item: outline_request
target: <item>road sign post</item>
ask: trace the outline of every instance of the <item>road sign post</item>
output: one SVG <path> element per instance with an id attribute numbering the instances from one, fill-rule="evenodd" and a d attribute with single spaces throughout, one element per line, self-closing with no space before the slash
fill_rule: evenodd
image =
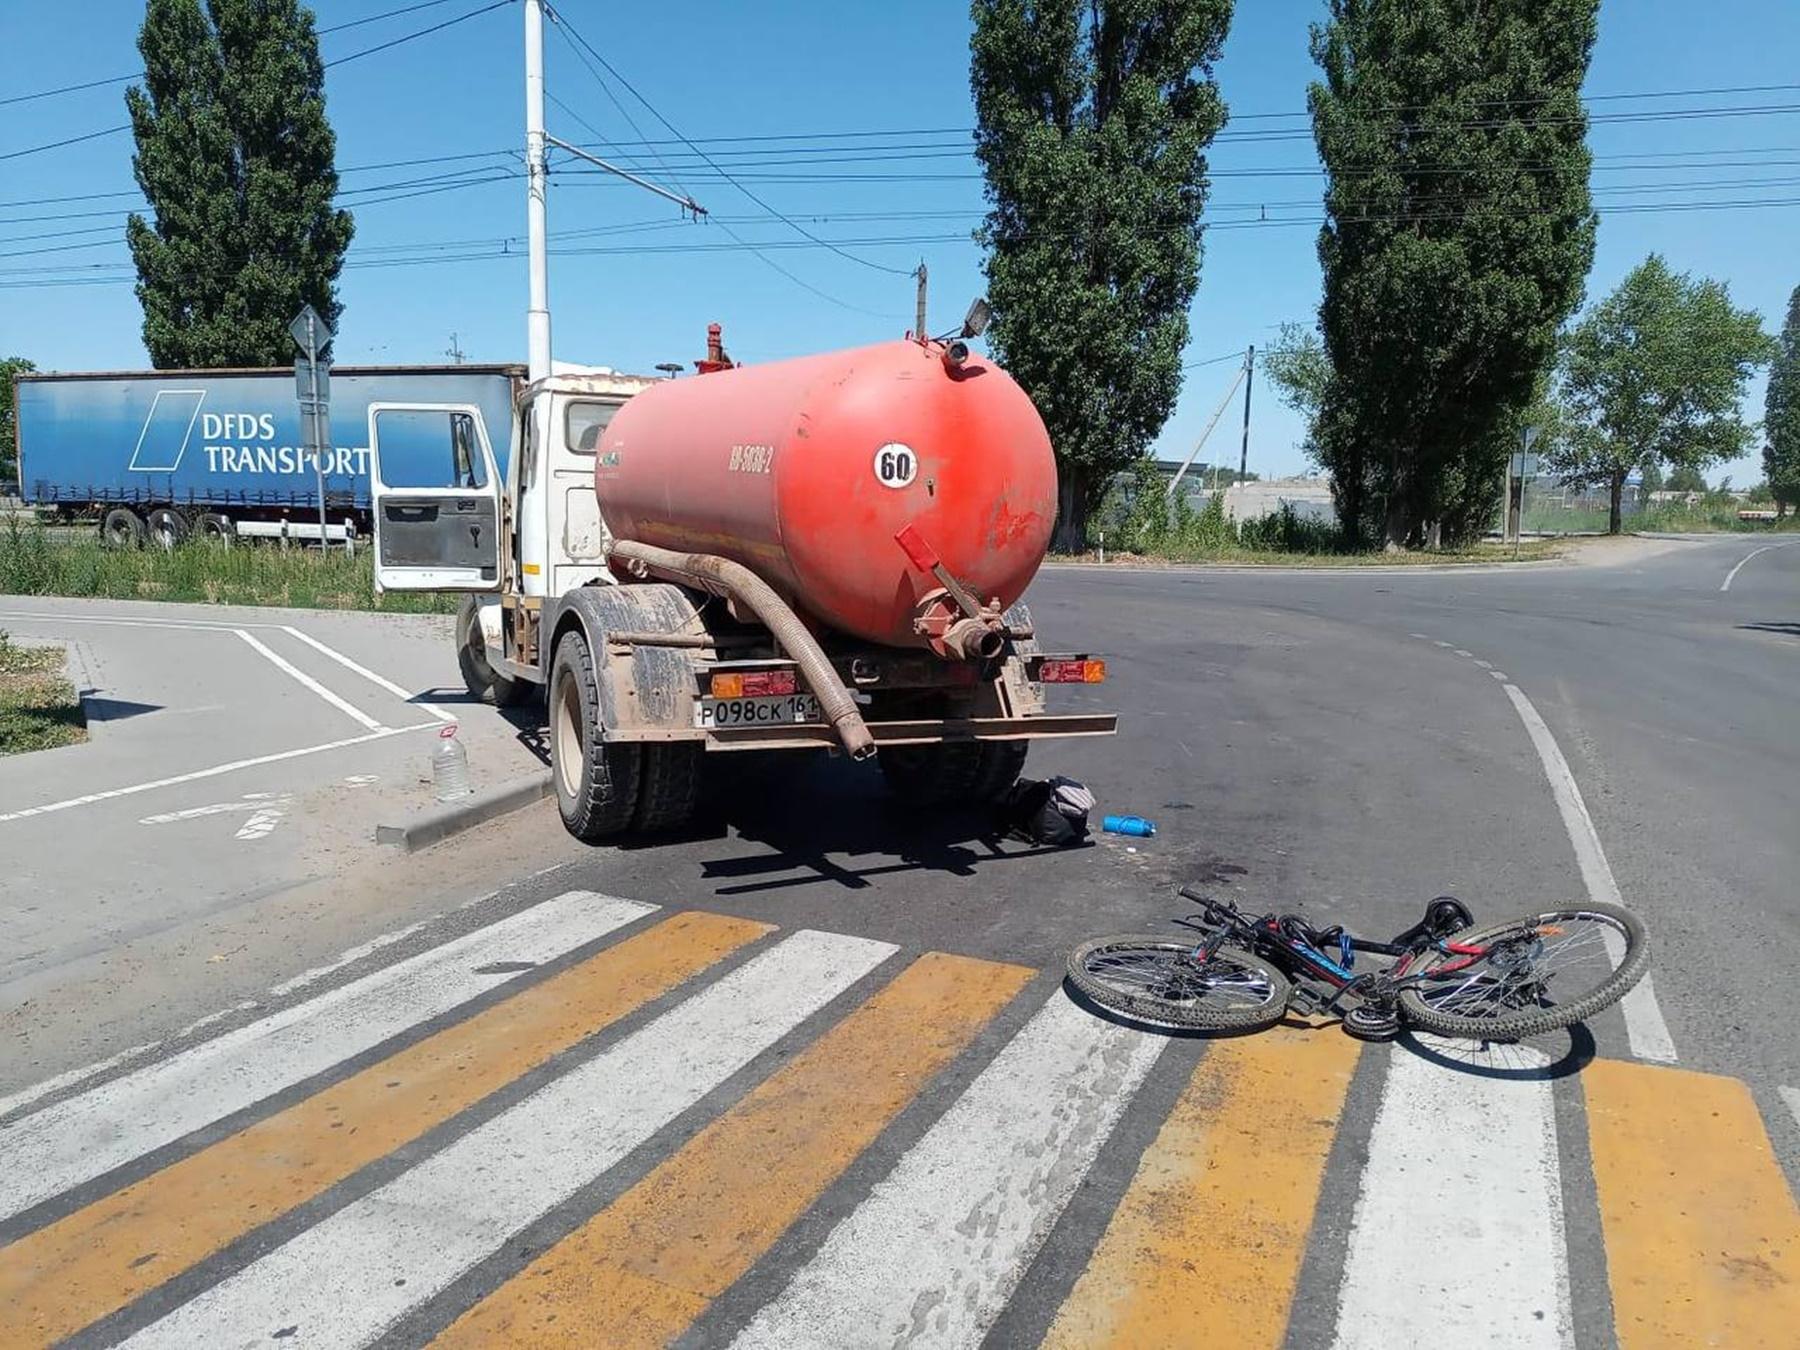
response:
<path id="1" fill-rule="evenodd" d="M 329 363 L 323 354 L 336 335 L 310 304 L 306 304 L 290 325 L 290 332 L 302 355 L 295 365 L 297 394 L 300 407 L 304 449 L 312 454 L 315 464 L 321 551 L 327 547 L 327 515 L 324 465 L 329 436 Z"/>

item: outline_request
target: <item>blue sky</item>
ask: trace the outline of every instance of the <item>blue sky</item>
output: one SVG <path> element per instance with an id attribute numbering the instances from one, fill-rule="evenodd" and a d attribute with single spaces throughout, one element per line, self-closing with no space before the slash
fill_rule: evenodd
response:
<path id="1" fill-rule="evenodd" d="M 701 355 L 706 322 L 718 320 L 739 359 L 763 360 L 896 335 L 911 325 L 912 282 L 887 270 L 929 265 L 934 326 L 950 327 L 982 285 L 979 252 L 967 238 L 982 209 L 981 185 L 968 151 L 967 6 L 955 0 L 827 6 L 778 0 L 643 7 L 565 0 L 568 22 L 665 117 L 768 204 L 876 267 L 816 247 L 679 147 L 662 147 L 668 169 L 721 223 L 693 224 L 642 191 L 567 169 L 553 176 L 551 295 L 557 357 L 636 370 Z M 523 186 L 511 173 L 522 136 L 521 5 L 509 2 L 441 31 L 332 69 L 326 91 L 358 233 L 342 283 L 341 363 L 437 362 L 455 338 L 469 360 L 524 359 Z M 1780 0 L 1606 0 L 1587 90 L 1603 118 L 1591 132 L 1602 221 L 1589 298 L 1600 296 L 1651 249 L 1679 268 L 1721 278 L 1774 328 L 1800 275 L 1800 3 Z M 1315 222 L 1321 182 L 1304 116 L 1308 24 L 1324 12 L 1316 0 L 1242 0 L 1217 73 L 1234 118 L 1214 150 L 1211 223 L 1188 357 L 1198 363 L 1272 340 L 1283 320 L 1310 320 L 1318 299 Z M 129 135 L 110 135 L 0 163 L 0 350 L 57 370 L 131 368 L 146 365 L 122 239 L 123 212 L 137 203 L 132 193 Z M 131 72 L 142 0 L 86 0 L 78 7 L 0 0 L 0 99 Z M 610 99 L 563 36 L 546 39 L 550 131 L 572 142 L 667 140 L 668 132 L 616 82 Z M 122 83 L 51 98 L 0 104 L 0 155 L 123 123 Z M 1258 380 L 1250 466 L 1270 476 L 1303 470 L 1298 422 Z M 1184 455 L 1232 377 L 1229 361 L 1194 367 L 1158 451 Z M 489 0 L 451 1 L 324 36 L 328 61 L 481 8 Z M 400 8 L 410 0 L 317 0 L 321 29 Z M 1775 89 L 1685 97 L 1613 96 L 1781 85 Z M 1740 485 L 1761 475 L 1751 460 L 1724 466 Z M 1761 201 L 1780 205 L 1688 210 L 1696 203 Z M 766 261 L 740 248 L 727 231 L 769 248 Z M 453 155 L 481 157 L 408 166 L 396 162 Z M 1760 380 L 1746 411 L 1761 416 Z"/>

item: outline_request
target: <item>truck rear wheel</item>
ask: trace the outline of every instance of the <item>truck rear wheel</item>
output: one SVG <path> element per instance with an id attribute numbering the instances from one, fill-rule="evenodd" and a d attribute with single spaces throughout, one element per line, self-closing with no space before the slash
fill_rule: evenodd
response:
<path id="1" fill-rule="evenodd" d="M 107 547 L 118 549 L 134 549 L 142 547 L 146 537 L 146 527 L 142 518 L 130 508 L 118 507 L 110 510 L 105 514 L 100 529 L 101 542 Z"/>
<path id="2" fill-rule="evenodd" d="M 566 632 L 555 653 L 550 684 L 549 701 L 553 781 L 564 826 L 577 838 L 591 842 L 619 834 L 630 826 L 639 800 L 642 753 L 637 744 L 609 743 L 601 738 L 598 689 L 592 655 L 581 631 Z"/>
<path id="3" fill-rule="evenodd" d="M 640 775 L 639 796 L 633 829 L 647 833 L 680 829 L 692 817 L 699 799 L 704 751 L 701 743 L 689 741 L 644 746 Z"/>
<path id="4" fill-rule="evenodd" d="M 528 701 L 537 691 L 537 687 L 529 682 L 501 675 L 493 667 L 489 659 L 479 618 L 479 606 L 475 596 L 466 596 L 459 604 L 456 619 L 455 636 L 459 669 L 469 694 L 477 700 L 502 708 L 518 706 Z"/>
<path id="5" fill-rule="evenodd" d="M 959 742 L 917 746 L 888 746 L 879 751 L 880 767 L 891 789 L 907 804 L 925 809 L 988 803 L 996 799 L 1016 780 L 1024 764 L 1029 743 L 1022 741 Z"/>

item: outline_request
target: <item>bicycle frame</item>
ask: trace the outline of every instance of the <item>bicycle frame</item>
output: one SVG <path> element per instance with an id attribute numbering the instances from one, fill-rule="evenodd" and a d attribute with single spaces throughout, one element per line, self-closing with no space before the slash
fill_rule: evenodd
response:
<path id="1" fill-rule="evenodd" d="M 1472 922 L 1465 907 L 1446 896 L 1432 902 L 1423 921 L 1387 943 L 1359 937 L 1335 928 L 1340 960 L 1335 960 L 1294 930 L 1311 931 L 1298 915 L 1271 915 L 1250 919 L 1229 902 L 1220 902 L 1183 888 L 1180 895 L 1203 905 L 1201 920 L 1210 934 L 1194 951 L 1195 959 L 1203 963 L 1221 947 L 1232 943 L 1267 959 L 1296 981 L 1304 979 L 1326 986 L 1332 993 L 1324 998 L 1296 983 L 1318 1010 L 1333 1011 L 1347 992 L 1384 1007 L 1391 1005 L 1398 989 L 1424 982 L 1426 975 L 1408 976 L 1408 970 L 1421 955 L 1433 951 L 1464 958 L 1437 966 L 1431 973 L 1432 979 L 1460 971 L 1487 954 L 1489 948 L 1450 942 L 1450 934 Z M 1353 971 L 1353 954 L 1358 952 L 1394 958 L 1392 963 L 1377 971 Z M 1197 927 L 1192 918 L 1179 921 Z"/>

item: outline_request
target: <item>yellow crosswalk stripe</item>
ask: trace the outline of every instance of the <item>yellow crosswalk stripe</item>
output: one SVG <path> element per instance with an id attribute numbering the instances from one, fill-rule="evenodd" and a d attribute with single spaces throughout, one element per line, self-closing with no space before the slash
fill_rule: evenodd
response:
<path id="1" fill-rule="evenodd" d="M 1170 1347 L 1216 1342 L 1242 1347 L 1279 1346 L 1282 1340 L 1328 1156 L 1360 1047 L 1336 1028 L 1303 1029 L 1283 1026 L 1255 1036 L 1212 1044 L 1149 1148 L 1090 1260 L 1053 1322 L 1043 1345 L 1065 1350 L 1099 1346 Z"/>
<path id="2" fill-rule="evenodd" d="M 463 1315 L 434 1343 L 440 1347 L 507 1345 L 605 1347 L 664 1345 L 683 1330 L 758 1259 L 920 1091 L 1034 975 L 1029 969 L 939 953 L 925 955 L 618 1199 Z"/>
<path id="3" fill-rule="evenodd" d="M 1615 1325 L 1621 1350 L 1658 1350 L 1673 1346 L 1713 1346 L 1744 1350 L 1789 1350 L 1800 1342 L 1800 1214 L 1748 1088 L 1736 1079 L 1620 1061 L 1595 1060 L 1580 1075 L 1588 1106 L 1589 1135 L 1613 1296 Z"/>
<path id="4" fill-rule="evenodd" d="M 0 1346 L 39 1344 L 66 1336 L 175 1276 L 242 1235 L 278 1217 L 436 1126 L 521 1075 L 772 930 L 770 925 L 693 911 L 677 915 L 265 1119 L 0 1249 Z"/>

